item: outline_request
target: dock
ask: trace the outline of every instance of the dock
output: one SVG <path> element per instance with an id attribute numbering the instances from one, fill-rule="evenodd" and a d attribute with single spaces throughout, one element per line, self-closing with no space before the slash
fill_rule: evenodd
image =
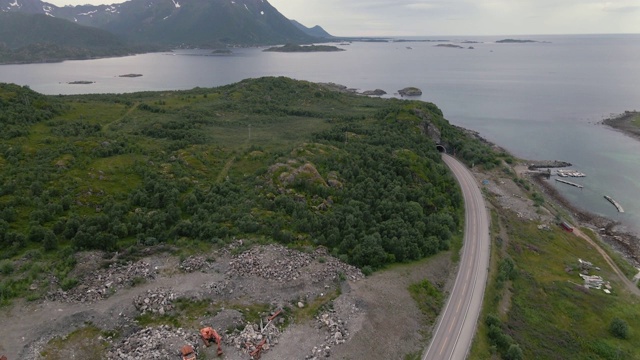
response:
<path id="1" fill-rule="evenodd" d="M 624 210 L 620 204 L 610 197 L 606 195 L 605 194 L 604 198 L 614 205 L 618 211 L 620 213 L 624 213 Z"/>
<path id="2" fill-rule="evenodd" d="M 582 185 L 578 184 L 565 180 L 556 178 L 555 180 L 558 182 L 560 182 L 569 185 L 582 189 L 583 187 Z"/>

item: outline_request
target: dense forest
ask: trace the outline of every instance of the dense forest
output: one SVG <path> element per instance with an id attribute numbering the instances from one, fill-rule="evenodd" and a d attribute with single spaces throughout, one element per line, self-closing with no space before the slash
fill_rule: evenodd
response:
<path id="1" fill-rule="evenodd" d="M 0 301 L 26 295 L 36 299 L 41 293 L 30 293 L 29 286 L 53 275 L 61 285 L 75 283 L 65 277 L 74 265 L 73 254 L 80 250 L 129 251 L 165 244 L 178 248 L 200 244 L 224 244 L 239 238 L 301 246 L 325 246 L 335 255 L 370 272 L 391 263 L 413 261 L 449 248 L 453 237 L 461 231 L 463 203 L 458 187 L 424 128 L 436 127 L 441 135 L 441 143 L 469 163 L 491 167 L 510 158 L 448 123 L 434 104 L 416 101 L 370 98 L 331 90 L 322 85 L 282 78 L 260 78 L 216 88 L 114 95 L 44 96 L 22 86 L 0 84 Z M 30 266 L 16 267 L 17 263 L 38 263 Z"/>

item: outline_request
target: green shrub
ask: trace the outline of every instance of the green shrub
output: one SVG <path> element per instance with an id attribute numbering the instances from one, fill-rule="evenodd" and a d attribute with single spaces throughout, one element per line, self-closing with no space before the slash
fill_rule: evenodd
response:
<path id="1" fill-rule="evenodd" d="M 624 320 L 616 317 L 611 321 L 609 329 L 610 333 L 614 336 L 620 339 L 628 339 L 630 335 L 630 329 L 628 323 Z"/>
<path id="2" fill-rule="evenodd" d="M 522 350 L 519 345 L 515 344 L 511 344 L 505 355 L 505 359 L 508 360 L 520 360 L 524 359 L 523 351 Z"/>
<path id="3" fill-rule="evenodd" d="M 74 278 L 66 278 L 61 282 L 61 286 L 62 290 L 67 291 L 71 289 L 77 285 L 78 284 L 78 280 Z"/>
<path id="4" fill-rule="evenodd" d="M 15 268 L 13 262 L 9 260 L 2 260 L 4 261 L 0 261 L 0 273 L 7 275 L 11 274 L 14 270 Z"/>

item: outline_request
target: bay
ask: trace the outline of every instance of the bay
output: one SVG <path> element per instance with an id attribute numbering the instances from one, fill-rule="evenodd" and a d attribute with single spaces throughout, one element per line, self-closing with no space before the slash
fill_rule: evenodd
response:
<path id="1" fill-rule="evenodd" d="M 620 221 L 631 231 L 640 232 L 640 142 L 598 123 L 613 114 L 640 108 L 640 35 L 517 36 L 539 42 L 499 44 L 494 41 L 509 37 L 445 37 L 464 48 L 437 47 L 438 42 L 357 42 L 339 46 L 348 51 L 327 53 L 284 53 L 264 52 L 259 48 L 234 48 L 232 56 L 212 56 L 207 50 L 188 50 L 114 58 L 56 63 L 0 66 L 0 81 L 26 85 L 43 94 L 120 93 L 140 91 L 176 90 L 225 85 L 245 79 L 266 76 L 282 76 L 317 82 L 333 82 L 362 90 L 383 89 L 389 93 L 387 97 L 398 97 L 396 90 L 415 85 L 424 91 L 419 100 L 435 102 L 452 123 L 477 131 L 484 137 L 522 158 L 535 159 L 556 159 L 571 162 L 574 168 L 587 174 L 586 178 L 575 180 L 586 187 L 581 190 L 559 184 L 553 185 L 575 205 L 585 210 Z M 619 201 L 626 210 L 622 215 L 603 198 L 608 195 Z M 127 78 L 118 76 L 137 72 L 143 77 Z M 67 84 L 73 81 L 94 81 L 87 85 Z"/>

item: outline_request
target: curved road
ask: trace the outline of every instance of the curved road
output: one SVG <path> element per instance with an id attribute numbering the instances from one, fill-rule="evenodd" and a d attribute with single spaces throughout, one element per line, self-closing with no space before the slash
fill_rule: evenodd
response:
<path id="1" fill-rule="evenodd" d="M 463 195 L 465 206 L 465 229 L 463 246 L 458 273 L 452 290 L 433 334 L 431 342 L 421 360 L 460 360 L 465 359 L 471 346 L 482 304 L 485 287 L 488 274 L 490 243 L 489 238 L 489 220 L 483 197 L 474 177 L 464 165 L 449 155 L 443 154 L 443 159 L 449 167 L 460 185 Z"/>

